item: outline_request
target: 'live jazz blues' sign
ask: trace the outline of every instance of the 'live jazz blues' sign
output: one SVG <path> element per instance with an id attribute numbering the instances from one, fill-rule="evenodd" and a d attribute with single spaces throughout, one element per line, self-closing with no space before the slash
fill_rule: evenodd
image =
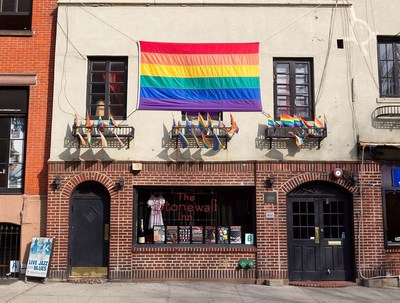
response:
<path id="1" fill-rule="evenodd" d="M 45 278 L 47 277 L 47 274 L 50 263 L 50 257 L 52 253 L 53 247 L 53 238 L 48 238 L 34 237 L 32 240 L 26 272 L 26 276 Z"/>

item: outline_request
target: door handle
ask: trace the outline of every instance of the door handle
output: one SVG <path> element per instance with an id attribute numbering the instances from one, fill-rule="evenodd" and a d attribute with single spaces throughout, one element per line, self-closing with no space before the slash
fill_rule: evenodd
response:
<path id="1" fill-rule="evenodd" d="M 109 224 L 105 224 L 104 227 L 104 240 L 107 241 L 109 240 Z"/>
<path id="2" fill-rule="evenodd" d="M 318 244 L 320 243 L 320 232 L 319 227 L 316 226 L 315 229 L 315 243 Z"/>

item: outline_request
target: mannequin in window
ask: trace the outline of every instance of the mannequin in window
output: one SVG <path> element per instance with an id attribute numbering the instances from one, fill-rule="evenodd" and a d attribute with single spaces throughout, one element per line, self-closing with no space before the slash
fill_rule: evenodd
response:
<path id="1" fill-rule="evenodd" d="M 165 204 L 165 199 L 160 194 L 156 193 L 154 195 L 152 194 L 150 198 L 147 202 L 148 207 L 151 207 L 151 211 L 150 215 L 148 229 L 152 229 L 154 225 L 164 225 L 163 220 L 162 213 L 162 209 Z"/>

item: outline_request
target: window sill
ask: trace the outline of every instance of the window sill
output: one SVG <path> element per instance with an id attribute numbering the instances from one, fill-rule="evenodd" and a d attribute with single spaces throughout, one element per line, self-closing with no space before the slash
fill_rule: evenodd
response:
<path id="1" fill-rule="evenodd" d="M 27 37 L 31 37 L 35 34 L 32 31 L 28 30 L 0 30 L 0 36 L 12 36 Z"/>
<path id="2" fill-rule="evenodd" d="M 397 103 L 395 104 L 400 103 L 400 97 L 378 97 L 376 100 L 377 103 L 380 104 L 395 103 Z"/>
<path id="3" fill-rule="evenodd" d="M 194 253 L 213 252 L 217 253 L 221 252 L 225 253 L 246 252 L 256 252 L 257 248 L 253 245 L 239 244 L 137 244 L 132 247 L 132 252 L 139 253 L 154 253 L 154 251 L 161 252 L 187 252 Z"/>

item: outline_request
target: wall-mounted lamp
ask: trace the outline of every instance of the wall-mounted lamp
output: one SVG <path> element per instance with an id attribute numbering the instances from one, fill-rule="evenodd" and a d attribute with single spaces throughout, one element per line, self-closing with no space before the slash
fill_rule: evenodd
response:
<path id="1" fill-rule="evenodd" d="M 269 188 L 271 188 L 275 182 L 276 178 L 274 175 L 271 175 L 265 182 L 265 186 Z"/>
<path id="2" fill-rule="evenodd" d="M 354 186 L 355 186 L 358 181 L 358 174 L 355 172 L 354 171 L 351 175 L 350 179 L 349 177 L 349 182 L 351 182 L 351 185 Z"/>
<path id="3" fill-rule="evenodd" d="M 115 185 L 118 190 L 121 190 L 124 186 L 124 177 L 121 176 L 118 181 L 117 181 Z"/>
<path id="4" fill-rule="evenodd" d="M 57 175 L 54 180 L 53 183 L 54 188 L 56 189 L 60 189 L 61 185 L 61 176 L 59 175 Z"/>

